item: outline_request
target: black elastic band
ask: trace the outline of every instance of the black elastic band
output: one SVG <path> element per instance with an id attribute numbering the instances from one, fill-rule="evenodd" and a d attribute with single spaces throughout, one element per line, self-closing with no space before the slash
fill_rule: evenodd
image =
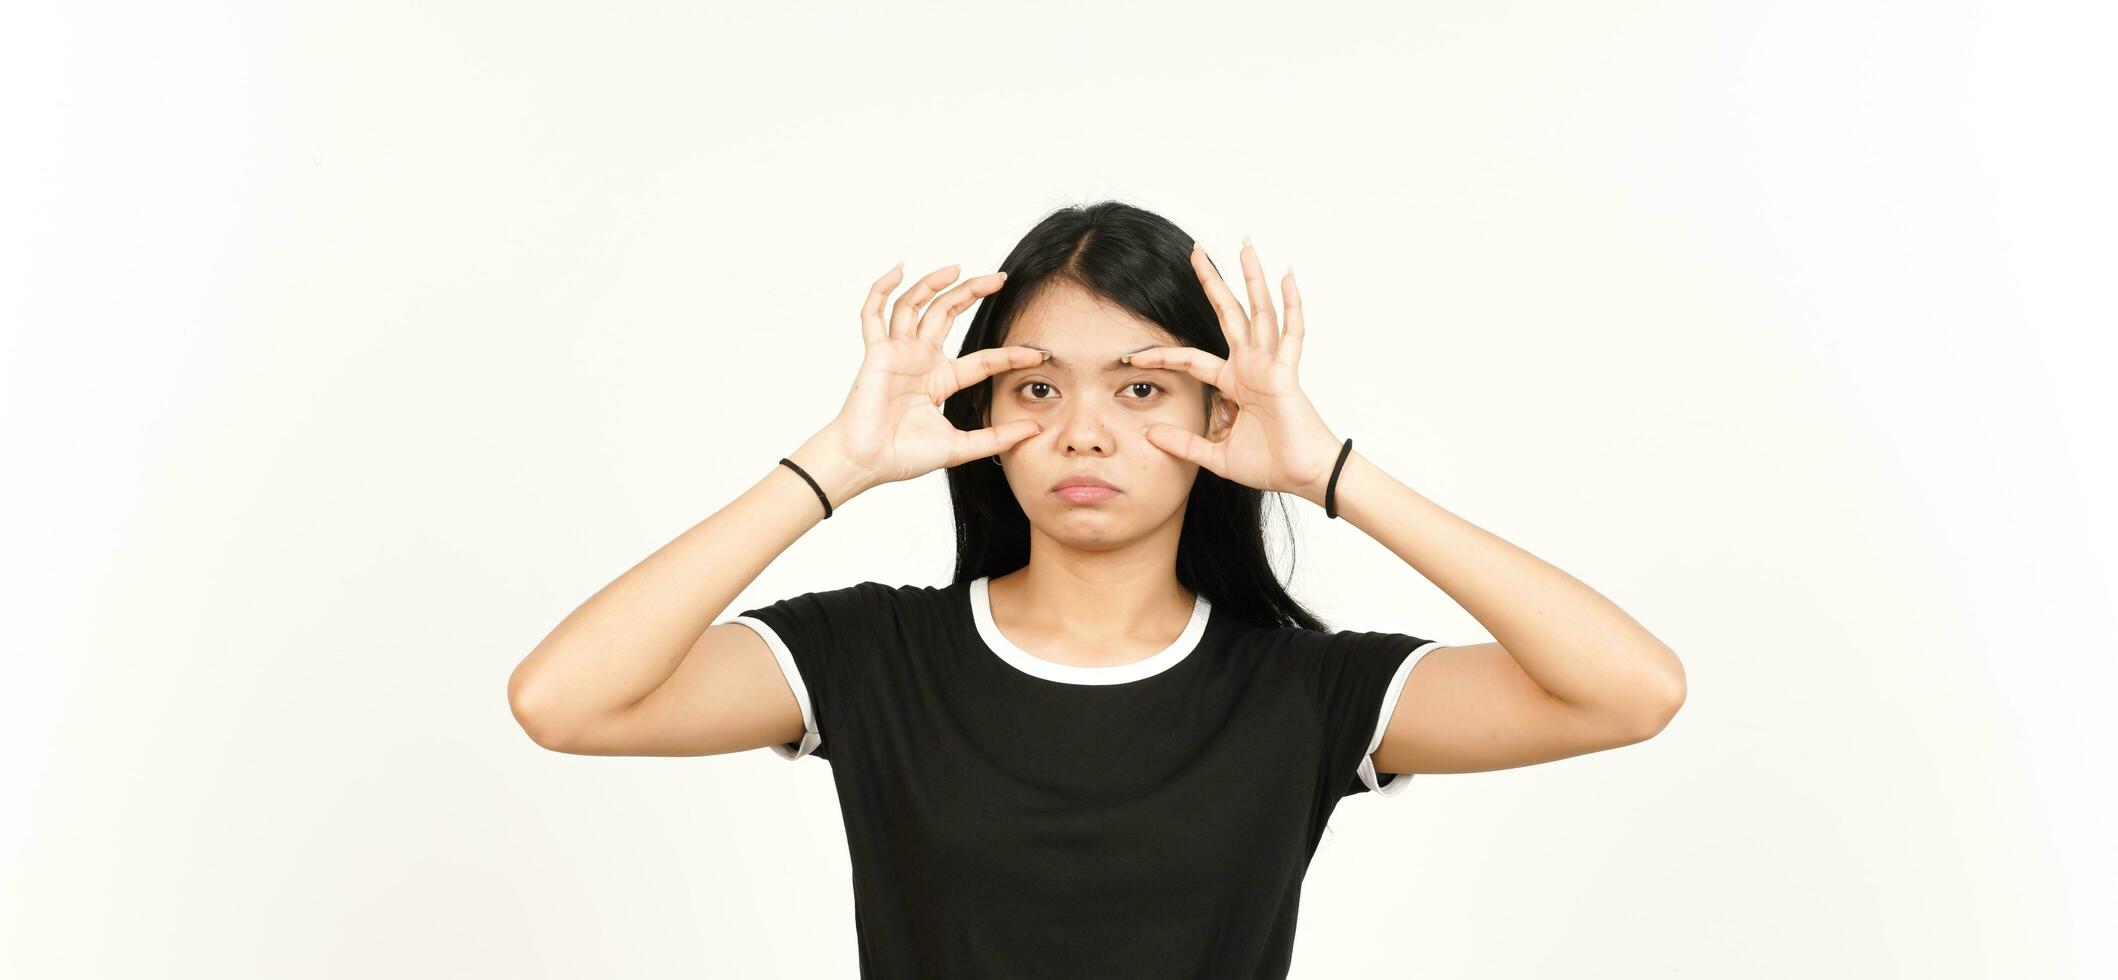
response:
<path id="1" fill-rule="evenodd" d="M 1338 516 L 1335 504 L 1335 487 L 1341 470 L 1350 452 L 1352 440 L 1349 436 L 1345 441 L 1339 454 L 1327 486 L 1327 491 L 1325 497 L 1325 509 L 1328 517 L 1335 520 Z"/>
<path id="2" fill-rule="evenodd" d="M 787 458 L 781 458 L 778 462 L 787 466 L 803 478 L 814 490 L 824 509 L 824 519 L 829 519 L 832 514 L 833 508 L 824 491 L 810 475 L 791 460 Z"/>

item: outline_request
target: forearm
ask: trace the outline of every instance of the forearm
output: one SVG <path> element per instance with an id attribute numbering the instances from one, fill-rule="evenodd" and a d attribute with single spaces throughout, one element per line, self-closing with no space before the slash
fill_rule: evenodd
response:
<path id="1" fill-rule="evenodd" d="M 1684 679 L 1681 663 L 1670 649 L 1610 600 L 1555 566 L 1448 511 L 1384 472 L 1356 450 L 1348 455 L 1336 487 L 1335 506 L 1340 518 L 1359 527 L 1440 588 L 1481 623 L 1532 679 L 1559 700 L 1588 711 L 1626 717 L 1664 709 L 1682 698 Z M 1323 488 L 1306 488 L 1302 495 L 1322 506 Z"/>
<path id="2" fill-rule="evenodd" d="M 751 488 L 632 567 L 572 611 L 516 668 L 509 681 L 509 698 L 523 724 L 559 731 L 623 709 L 645 697 L 673 674 L 697 639 L 764 568 L 823 518 L 823 508 L 809 484 L 788 467 L 775 462 Z M 821 432 L 788 456 L 821 484 L 835 509 L 866 488 L 865 479 L 849 470 Z"/>

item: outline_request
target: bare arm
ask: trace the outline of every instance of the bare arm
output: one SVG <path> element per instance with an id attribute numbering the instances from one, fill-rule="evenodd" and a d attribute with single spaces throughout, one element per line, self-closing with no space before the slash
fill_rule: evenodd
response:
<path id="1" fill-rule="evenodd" d="M 1337 511 L 1434 582 L 1490 630 L 1497 641 L 1435 650 L 1418 664 L 1406 682 L 1374 760 L 1378 772 L 1475 772 L 1531 765 L 1632 744 L 1654 736 L 1670 721 L 1685 699 L 1685 673 L 1675 653 L 1606 596 L 1540 558 L 1441 507 L 1398 481 L 1355 450 L 1349 453 L 1336 489 Z M 1306 489 L 1304 496 L 1322 504 L 1323 487 Z"/>
<path id="2" fill-rule="evenodd" d="M 824 517 L 813 489 L 787 466 L 774 464 L 770 472 L 737 498 L 651 554 L 575 608 L 514 670 L 508 683 L 509 702 L 520 725 L 540 745 L 559 748 L 644 700 L 674 675 L 711 624 L 766 566 Z M 821 432 L 787 457 L 816 479 L 836 508 L 866 488 L 866 479 L 829 445 L 829 431 Z"/>
<path id="3" fill-rule="evenodd" d="M 712 624 L 762 570 L 825 515 L 813 489 L 794 470 L 776 463 L 750 489 L 622 574 L 572 611 L 514 670 L 507 685 L 514 718 L 537 744 L 557 751 L 605 755 L 702 755 L 770 745 L 802 730 L 799 705 L 762 639 L 739 624 Z M 865 358 L 840 415 L 787 457 L 815 478 L 835 508 L 864 490 L 1006 450 L 1039 430 L 1032 420 L 964 432 L 939 412 L 946 397 L 1001 370 L 1038 364 L 1043 352 L 1027 347 L 990 348 L 950 360 L 939 348 L 954 318 L 979 298 L 1002 287 L 1000 275 L 977 276 L 939 294 L 957 275 L 952 265 L 923 278 L 898 299 L 887 325 L 882 313 L 902 272 L 894 268 L 872 286 L 861 313 Z"/>

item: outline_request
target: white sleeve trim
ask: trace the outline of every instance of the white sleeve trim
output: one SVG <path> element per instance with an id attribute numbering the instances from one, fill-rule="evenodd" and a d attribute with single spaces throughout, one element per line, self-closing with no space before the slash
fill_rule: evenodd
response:
<path id="1" fill-rule="evenodd" d="M 1399 666 L 1390 681 L 1380 708 L 1378 720 L 1368 748 L 1357 770 L 1359 777 L 1373 792 L 1383 796 L 1391 796 L 1402 792 L 1410 782 L 1413 774 L 1391 773 L 1388 782 L 1380 781 L 1372 756 L 1381 746 L 1397 703 L 1411 671 L 1425 655 L 1446 646 L 1438 641 L 1431 641 L 1414 649 Z"/>
<path id="2" fill-rule="evenodd" d="M 789 649 L 777 632 L 761 620 L 748 616 L 737 616 L 730 620 L 748 627 L 765 640 L 790 687 L 799 705 L 806 733 L 798 743 L 780 743 L 769 746 L 774 753 L 791 761 L 810 754 L 821 744 L 821 738 L 807 689 Z"/>

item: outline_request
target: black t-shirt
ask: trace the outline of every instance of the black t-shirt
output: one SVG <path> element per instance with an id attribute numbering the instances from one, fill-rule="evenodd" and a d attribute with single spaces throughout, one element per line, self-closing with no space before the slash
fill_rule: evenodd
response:
<path id="1" fill-rule="evenodd" d="M 1030 656 L 996 629 L 982 578 L 944 587 L 862 584 L 790 598 L 734 616 L 766 640 L 801 705 L 807 735 L 771 749 L 789 760 L 811 755 L 829 760 L 847 834 L 862 977 L 1283 978 L 1289 969 L 1302 879 L 1337 802 L 1357 792 L 1395 795 L 1412 777 L 1375 773 L 1371 757 L 1418 656 L 1443 645 L 1406 634 L 1257 627 L 1217 613 L 1202 595 L 1179 639 L 1147 660 L 1107 667 L 1070 666 Z"/>

